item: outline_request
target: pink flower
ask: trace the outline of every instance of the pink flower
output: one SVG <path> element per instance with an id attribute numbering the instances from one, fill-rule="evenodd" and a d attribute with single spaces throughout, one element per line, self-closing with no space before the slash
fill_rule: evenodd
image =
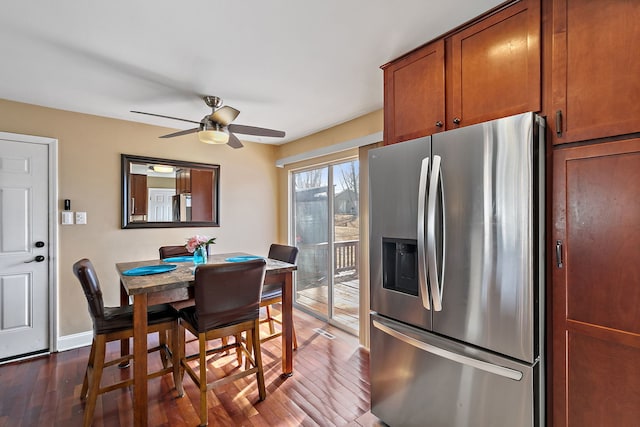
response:
<path id="1" fill-rule="evenodd" d="M 210 238 L 206 236 L 197 235 L 188 239 L 188 240 L 185 246 L 188 252 L 192 253 L 199 247 L 203 246 L 205 247 L 210 244 L 215 244 L 216 237 Z"/>

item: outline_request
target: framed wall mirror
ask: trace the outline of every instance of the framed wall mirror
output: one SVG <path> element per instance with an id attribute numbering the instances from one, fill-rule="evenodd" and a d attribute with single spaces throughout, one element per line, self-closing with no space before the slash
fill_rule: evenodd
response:
<path id="1" fill-rule="evenodd" d="M 121 154 L 122 185 L 122 228 L 158 228 L 212 226 L 219 226 L 219 185 L 220 165 Z"/>

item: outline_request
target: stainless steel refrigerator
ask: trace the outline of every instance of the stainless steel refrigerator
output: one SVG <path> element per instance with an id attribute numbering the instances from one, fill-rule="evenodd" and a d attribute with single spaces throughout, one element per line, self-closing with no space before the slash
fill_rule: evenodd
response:
<path id="1" fill-rule="evenodd" d="M 532 113 L 526 113 L 371 150 L 369 154 L 370 204 L 371 333 L 370 354 L 372 413 L 391 426 L 452 427 L 538 426 L 544 424 L 543 310 L 544 270 L 544 119 Z"/>

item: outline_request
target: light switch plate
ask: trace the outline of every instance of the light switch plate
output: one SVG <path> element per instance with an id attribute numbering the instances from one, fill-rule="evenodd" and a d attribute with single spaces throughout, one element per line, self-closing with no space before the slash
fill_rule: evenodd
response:
<path id="1" fill-rule="evenodd" d="M 70 225 L 74 224 L 74 218 L 73 214 L 75 214 L 71 211 L 65 211 L 61 212 L 61 221 L 62 225 Z"/>
<path id="2" fill-rule="evenodd" d="M 87 224 L 87 213 L 85 212 L 76 212 L 75 218 L 76 220 L 76 224 Z"/>

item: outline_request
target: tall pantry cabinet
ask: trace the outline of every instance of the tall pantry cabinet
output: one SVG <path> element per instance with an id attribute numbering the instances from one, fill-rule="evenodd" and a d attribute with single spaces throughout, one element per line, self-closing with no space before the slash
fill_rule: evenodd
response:
<path id="1" fill-rule="evenodd" d="M 554 254 L 552 290 L 553 312 L 553 409 L 554 426 L 636 426 L 640 417 L 640 138 L 557 149 L 554 154 L 553 226 Z"/>
<path id="2" fill-rule="evenodd" d="M 555 0 L 544 3 L 548 7 L 551 61 L 548 118 L 548 134 L 553 145 L 552 223 L 549 248 L 553 258 L 550 297 L 552 318 L 552 353 L 550 383 L 553 402 L 549 408 L 554 426 L 616 426 L 637 425 L 640 414 L 640 134 L 640 2 L 632 0 Z"/>

